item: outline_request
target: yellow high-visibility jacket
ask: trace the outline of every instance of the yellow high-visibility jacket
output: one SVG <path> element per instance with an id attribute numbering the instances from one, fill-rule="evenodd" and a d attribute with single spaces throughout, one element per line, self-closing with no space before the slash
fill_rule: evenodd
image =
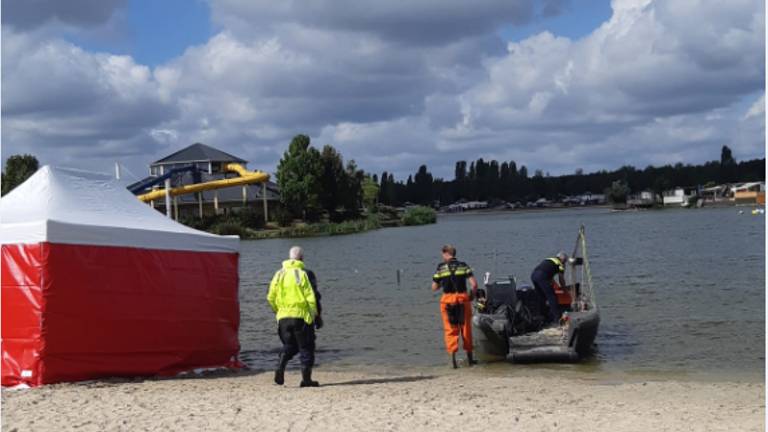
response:
<path id="1" fill-rule="evenodd" d="M 302 261 L 289 259 L 282 262 L 282 269 L 276 272 L 270 284 L 267 300 L 275 313 L 278 321 L 284 318 L 301 318 L 308 324 L 312 324 L 317 313 L 317 302 Z"/>

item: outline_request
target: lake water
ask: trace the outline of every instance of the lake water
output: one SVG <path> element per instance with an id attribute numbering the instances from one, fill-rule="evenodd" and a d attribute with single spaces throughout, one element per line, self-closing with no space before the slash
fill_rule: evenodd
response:
<path id="1" fill-rule="evenodd" d="M 489 370 L 565 370 L 583 373 L 731 377 L 740 376 L 759 377 L 764 375 L 765 331 L 765 218 L 730 208 L 621 212 L 599 209 L 442 215 L 436 225 L 385 229 L 349 236 L 251 241 L 241 243 L 241 331 L 242 359 L 253 368 L 273 368 L 279 345 L 274 317 L 265 300 L 269 282 L 292 244 L 304 246 L 306 265 L 317 273 L 323 300 L 325 326 L 318 334 L 318 361 L 324 368 L 367 367 L 389 369 L 446 366 L 437 294 L 430 293 L 431 276 L 440 257 L 439 250 L 444 243 L 456 244 L 459 258 L 472 265 L 480 281 L 486 271 L 500 277 L 511 274 L 526 283 L 535 264 L 560 250 L 572 251 L 579 226 L 584 223 L 597 301 L 602 315 L 595 356 L 582 364 L 515 366 L 504 364 L 480 366 Z M 398 268 L 403 273 L 399 285 L 397 279 Z"/>

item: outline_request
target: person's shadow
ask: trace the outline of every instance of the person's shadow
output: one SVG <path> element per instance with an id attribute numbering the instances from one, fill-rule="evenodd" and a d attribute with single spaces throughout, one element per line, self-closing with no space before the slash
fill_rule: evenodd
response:
<path id="1" fill-rule="evenodd" d="M 404 383 L 415 382 L 434 379 L 436 376 L 428 375 L 426 376 L 408 376 L 402 377 L 382 378 L 362 379 L 331 383 L 323 383 L 321 387 L 339 386 L 358 385 L 372 385 L 377 384 L 400 383 Z"/>

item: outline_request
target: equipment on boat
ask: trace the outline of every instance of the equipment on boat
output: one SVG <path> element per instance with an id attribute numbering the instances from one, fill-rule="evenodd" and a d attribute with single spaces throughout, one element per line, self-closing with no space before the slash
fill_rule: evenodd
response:
<path id="1" fill-rule="evenodd" d="M 515 362 L 563 362 L 576 361 L 588 355 L 592 350 L 599 324 L 599 313 L 593 290 L 591 273 L 586 251 L 585 231 L 583 225 L 579 231 L 572 258 L 567 260 L 568 272 L 568 285 L 564 287 L 555 286 L 555 292 L 563 314 L 559 325 L 544 327 L 548 312 L 541 294 L 528 284 L 518 285 L 514 277 L 489 282 L 486 277 L 485 289 L 475 304 L 476 311 L 472 320 L 478 354 L 485 358 L 503 358 Z"/>

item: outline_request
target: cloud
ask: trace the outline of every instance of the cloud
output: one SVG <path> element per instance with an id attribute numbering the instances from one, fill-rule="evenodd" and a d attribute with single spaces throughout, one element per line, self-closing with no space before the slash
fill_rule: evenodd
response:
<path id="1" fill-rule="evenodd" d="M 454 161 L 493 157 L 556 173 L 612 168 L 628 163 L 638 165 L 715 160 L 723 143 L 732 147 L 737 158 L 764 157 L 764 111 L 765 38 L 763 4 L 761 0 L 681 0 L 674 2 L 643 0 L 613 0 L 613 16 L 584 38 L 569 39 L 547 31 L 513 42 L 502 41 L 496 33 L 501 25 L 525 23 L 568 10 L 568 1 L 407 1 L 281 2 L 211 0 L 212 17 L 221 30 L 202 45 L 189 47 L 183 55 L 153 69 L 136 63 L 131 57 L 89 52 L 58 39 L 14 29 L 3 31 L 3 147 L 4 152 L 37 151 L 48 161 L 99 164 L 119 158 L 133 161 L 132 171 L 174 149 L 200 140 L 250 160 L 252 167 L 272 171 L 292 135 L 307 132 L 318 146 L 330 143 L 370 172 L 387 170 L 402 178 L 425 162 L 437 176 L 451 177 Z M 49 13 L 42 22 L 62 20 Z"/>
<path id="2" fill-rule="evenodd" d="M 504 146 L 515 146 L 506 154 L 519 154 L 538 166 L 558 165 L 559 155 L 567 154 L 572 165 L 585 166 L 593 164 L 596 152 L 580 152 L 581 148 L 619 150 L 601 165 L 619 165 L 628 154 L 627 162 L 635 164 L 656 163 L 673 154 L 669 161 L 677 161 L 676 155 L 685 155 L 687 161 L 700 161 L 715 158 L 717 148 L 740 134 L 731 125 L 738 126 L 738 115 L 730 115 L 720 131 L 711 129 L 706 114 L 732 106 L 761 91 L 764 85 L 764 15 L 756 2 L 674 2 L 626 1 L 614 3 L 614 13 L 611 19 L 587 37 L 575 41 L 545 32 L 508 46 L 506 55 L 488 60 L 485 65 L 489 77 L 460 95 L 462 120 L 440 131 L 447 141 L 445 148 L 501 154 Z M 760 155 L 764 139 L 754 133 L 746 152 L 751 156 Z M 649 143 L 653 152 L 622 152 L 631 147 L 649 149 Z M 540 154 L 539 148 L 549 148 L 549 155 Z"/>
<path id="3" fill-rule="evenodd" d="M 742 120 L 748 120 L 757 117 L 764 117 L 765 113 L 765 92 L 759 99 L 757 99 L 744 116 Z"/>
<path id="4" fill-rule="evenodd" d="M 254 27 L 273 29 L 285 25 L 298 25 L 305 28 L 366 34 L 405 45 L 439 45 L 470 37 L 487 34 L 502 25 L 518 25 L 527 23 L 540 14 L 551 16 L 561 13 L 565 0 L 534 1 L 530 0 L 480 0 L 469 2 L 461 0 L 424 0 L 416 2 L 407 0 L 373 1 L 345 0 L 322 0 L 310 2 L 286 1 L 277 3 L 264 0 L 212 0 L 213 19 L 219 24 L 240 34 L 254 35 Z"/>
<path id="5" fill-rule="evenodd" d="M 2 59 L 3 67 L 2 132 L 3 150 L 5 154 L 34 152 L 46 161 L 77 164 L 89 159 L 114 158 L 140 154 L 155 144 L 149 133 L 151 129 L 176 116 L 175 104 L 160 97 L 159 87 L 148 67 L 136 64 L 130 57 L 88 52 L 61 40 L 42 40 L 21 34 L 4 31 Z"/>
<path id="6" fill-rule="evenodd" d="M 106 23 L 117 9 L 125 6 L 126 0 L 7 0 L 2 2 L 2 24 L 11 26 L 17 30 L 29 30 L 50 23 L 54 22 L 76 27 L 88 28 Z"/>

